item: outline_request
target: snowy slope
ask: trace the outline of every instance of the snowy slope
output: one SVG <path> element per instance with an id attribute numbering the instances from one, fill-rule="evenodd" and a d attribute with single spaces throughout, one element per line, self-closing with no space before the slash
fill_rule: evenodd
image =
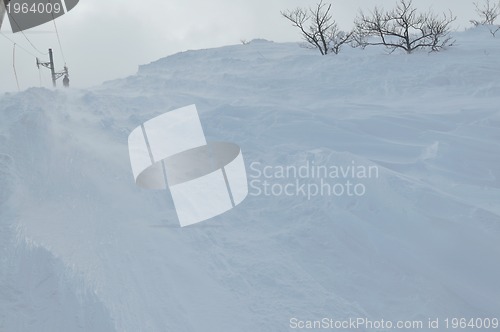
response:
<path id="1" fill-rule="evenodd" d="M 289 331 L 291 317 L 312 321 L 326 317 L 342 319 L 364 317 L 376 320 L 424 320 L 437 317 L 500 317 L 500 268 L 497 262 L 500 252 L 500 44 L 485 31 L 477 29 L 456 34 L 457 46 L 441 54 L 387 54 L 381 49 L 345 49 L 341 55 L 322 57 L 295 44 L 279 44 L 258 40 L 249 44 L 180 53 L 141 67 L 137 75 L 86 91 L 50 91 L 38 88 L 0 98 L 0 331 Z M 133 185 L 126 140 L 132 129 L 159 114 L 195 102 L 208 140 L 229 141 L 241 146 L 249 173 L 252 164 L 301 166 L 305 164 L 378 166 L 380 177 L 365 180 L 366 195 L 358 197 L 249 196 L 238 208 L 199 225 L 180 229 L 169 193 L 142 190 Z"/>

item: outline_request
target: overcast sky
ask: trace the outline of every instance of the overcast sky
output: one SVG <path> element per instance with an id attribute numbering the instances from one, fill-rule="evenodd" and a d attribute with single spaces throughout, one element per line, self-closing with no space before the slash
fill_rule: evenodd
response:
<path id="1" fill-rule="evenodd" d="M 128 76 L 136 73 L 138 65 L 148 63 L 171 54 L 190 49 L 200 49 L 240 43 L 241 39 L 263 38 L 279 42 L 300 41 L 300 35 L 280 14 L 280 10 L 314 5 L 316 0 L 146 0 L 142 1 L 128 0 L 81 0 L 78 6 L 67 14 L 57 19 L 57 26 L 61 37 L 62 47 L 70 72 L 72 86 L 81 88 L 98 85 L 104 81 Z M 18 46 L 15 59 L 18 78 L 22 90 L 34 86 L 40 86 L 40 77 L 33 55 L 37 55 L 43 60 L 47 60 L 48 56 L 39 54 L 20 33 L 12 34 L 9 25 L 6 20 L 0 31 L 33 54 L 28 54 Z M 469 20 L 475 16 L 472 0 L 414 0 L 415 7 L 424 10 L 431 8 L 437 12 L 452 10 L 458 17 L 455 27 L 460 30 L 470 27 Z M 388 8 L 393 6 L 396 0 L 333 0 L 334 17 L 343 29 L 349 29 L 359 9 L 370 10 L 376 5 Z M 54 48 L 56 69 L 62 69 L 64 64 L 52 22 L 27 31 L 26 35 L 40 51 L 47 52 L 48 48 Z M 0 92 L 17 90 L 13 67 L 13 44 L 0 35 Z M 51 87 L 50 74 L 48 69 L 41 69 L 42 86 Z"/>

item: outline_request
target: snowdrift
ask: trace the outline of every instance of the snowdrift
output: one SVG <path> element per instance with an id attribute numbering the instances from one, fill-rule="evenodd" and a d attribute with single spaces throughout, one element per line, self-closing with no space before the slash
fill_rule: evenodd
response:
<path id="1" fill-rule="evenodd" d="M 485 31 L 476 29 L 456 34 L 457 46 L 441 53 L 387 54 L 381 49 L 345 49 L 340 55 L 322 57 L 295 44 L 280 44 L 259 40 L 249 44 L 180 53 L 141 67 L 136 75 L 88 90 L 52 91 L 38 88 L 0 97 L 0 331 L 289 331 L 291 317 L 303 320 L 366 318 L 377 320 L 423 320 L 439 317 L 499 317 L 500 271 L 498 260 L 500 253 L 500 44 Z M 378 176 L 360 180 L 367 191 L 362 195 L 280 195 L 250 194 L 239 207 L 202 224 L 180 229 L 170 195 L 165 191 L 146 191 L 134 186 L 126 141 L 131 130 L 157 115 L 192 103 L 198 107 L 207 140 L 235 142 L 242 149 L 250 178 L 262 167 L 317 165 L 361 165 L 377 167 Z M 291 179 L 274 177 L 268 180 L 278 185 Z M 316 183 L 318 179 L 300 179 L 304 183 Z"/>

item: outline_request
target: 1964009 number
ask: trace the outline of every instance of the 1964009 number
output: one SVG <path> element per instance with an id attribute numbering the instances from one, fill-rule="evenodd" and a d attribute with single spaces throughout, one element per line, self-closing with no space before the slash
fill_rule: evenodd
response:
<path id="1" fill-rule="evenodd" d="M 63 10 L 60 3 L 49 3 L 51 2 L 44 3 L 41 2 L 37 3 L 32 3 L 34 4 L 26 3 L 18 3 L 10 4 L 12 3 L 7 4 L 6 9 L 8 14 L 19 14 L 21 13 L 26 14 L 30 13 L 35 14 L 42 14 L 46 13 L 51 14 L 59 14 Z"/>
<path id="2" fill-rule="evenodd" d="M 500 323 L 498 318 L 473 318 L 469 319 L 463 318 L 448 318 L 444 320 L 446 329 L 465 329 L 469 330 L 476 329 L 496 329 L 499 327 Z"/>

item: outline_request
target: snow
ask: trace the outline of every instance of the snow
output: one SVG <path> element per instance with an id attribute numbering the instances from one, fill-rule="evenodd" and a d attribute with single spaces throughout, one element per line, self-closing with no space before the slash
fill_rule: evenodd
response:
<path id="1" fill-rule="evenodd" d="M 499 317 L 500 271 L 498 260 L 500 253 L 500 44 L 484 28 L 456 33 L 457 45 L 442 53 L 388 54 L 381 48 L 347 49 L 337 56 L 324 56 L 294 44 L 280 44 L 261 40 L 242 45 L 180 53 L 140 67 L 136 75 L 88 90 L 60 90 L 32 89 L 16 94 L 3 94 L 0 103 L 0 331 L 290 331 L 290 318 L 305 320 L 366 317 L 376 320 L 426 320 L 438 317 Z M 361 180 L 367 190 L 364 196 L 281 196 L 250 195 L 237 208 L 203 223 L 181 229 L 168 191 L 148 191 L 135 186 L 129 159 L 127 137 L 133 129 L 157 115 L 196 103 L 207 140 L 233 142 L 241 147 L 249 175 L 251 164 L 301 166 L 305 164 L 378 166 L 379 177 Z M 279 184 L 288 179 L 269 180 Z"/>

